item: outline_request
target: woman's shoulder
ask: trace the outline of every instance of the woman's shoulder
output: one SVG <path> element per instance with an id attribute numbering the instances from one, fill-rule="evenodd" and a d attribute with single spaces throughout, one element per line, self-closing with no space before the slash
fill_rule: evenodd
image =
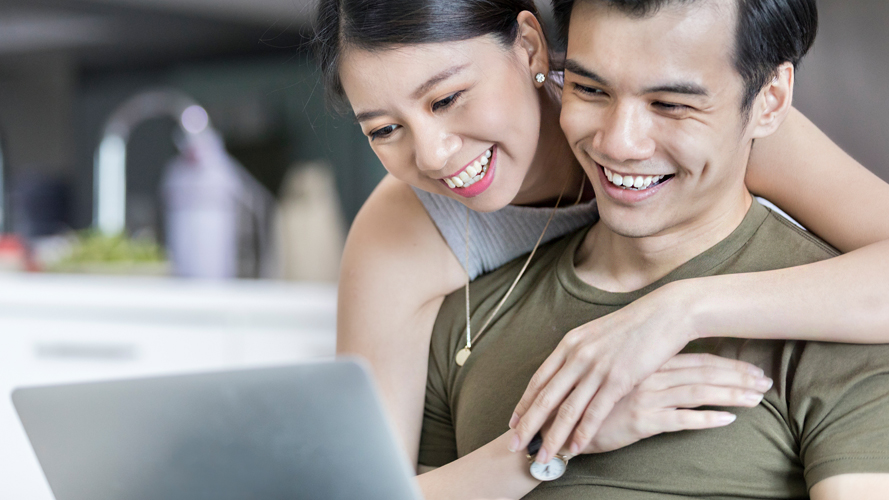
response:
<path id="1" fill-rule="evenodd" d="M 411 274 L 417 278 L 417 273 L 429 276 L 434 275 L 434 281 L 448 288 L 459 285 L 462 280 L 462 268 L 451 252 L 423 205 L 409 185 L 387 175 L 374 190 L 357 215 L 350 229 L 343 261 L 343 272 L 358 271 L 366 275 L 371 268 L 375 270 L 371 274 L 382 276 Z"/>

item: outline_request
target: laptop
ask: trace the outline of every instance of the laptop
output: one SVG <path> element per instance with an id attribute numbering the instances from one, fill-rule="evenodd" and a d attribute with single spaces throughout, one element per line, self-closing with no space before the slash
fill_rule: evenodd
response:
<path id="1" fill-rule="evenodd" d="M 421 500 L 412 470 L 385 415 L 367 370 L 356 361 L 341 360 L 280 367 L 17 389 L 11 394 L 14 404 L 56 500 L 356 500 Z"/>

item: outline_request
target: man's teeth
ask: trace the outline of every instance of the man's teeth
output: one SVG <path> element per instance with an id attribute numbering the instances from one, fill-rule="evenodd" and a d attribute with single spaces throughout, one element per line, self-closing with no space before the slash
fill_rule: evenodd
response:
<path id="1" fill-rule="evenodd" d="M 639 190 L 646 189 L 657 184 L 666 177 L 666 175 L 652 176 L 624 176 L 611 172 L 608 168 L 602 167 L 609 182 L 620 188 Z"/>
<path id="2" fill-rule="evenodd" d="M 492 150 L 488 149 L 480 158 L 464 169 L 459 175 L 449 178 L 444 179 L 445 183 L 451 188 L 464 188 L 468 187 L 484 178 L 487 171 L 487 167 L 492 156 Z"/>

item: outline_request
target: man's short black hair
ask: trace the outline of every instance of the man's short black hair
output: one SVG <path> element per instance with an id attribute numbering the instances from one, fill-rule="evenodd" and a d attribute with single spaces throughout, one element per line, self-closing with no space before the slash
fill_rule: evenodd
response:
<path id="1" fill-rule="evenodd" d="M 736 27 L 734 65 L 745 82 L 745 92 L 741 106 L 743 114 L 747 115 L 757 94 L 774 77 L 779 66 L 788 61 L 796 67 L 812 45 L 816 36 L 818 21 L 816 0 L 736 0 L 738 8 L 738 19 Z M 552 0 L 553 8 L 559 34 L 566 44 L 570 17 L 574 5 L 579 2 L 595 3 L 613 8 L 631 16 L 643 18 L 654 14 L 663 7 L 673 4 L 689 4 L 700 0 Z"/>

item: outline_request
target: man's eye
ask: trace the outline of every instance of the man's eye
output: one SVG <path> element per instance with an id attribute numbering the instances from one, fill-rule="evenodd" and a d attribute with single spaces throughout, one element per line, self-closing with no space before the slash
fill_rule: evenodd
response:
<path id="1" fill-rule="evenodd" d="M 584 94 L 590 96 L 597 96 L 605 93 L 599 89 L 592 87 L 585 86 L 580 84 L 574 83 L 573 85 L 575 90 L 579 93 Z"/>
<path id="2" fill-rule="evenodd" d="M 371 141 L 373 141 L 377 139 L 381 139 L 385 138 L 389 136 L 397 129 L 397 125 L 390 125 L 383 127 L 374 131 L 369 134 Z"/>
<path id="3" fill-rule="evenodd" d="M 462 94 L 463 90 L 450 95 L 440 100 L 433 103 L 432 108 L 433 112 L 450 107 L 453 103 L 457 101 Z"/>
<path id="4" fill-rule="evenodd" d="M 688 111 L 691 107 L 681 104 L 662 102 L 658 101 L 653 103 L 653 106 L 663 111 L 671 113 L 683 113 Z"/>

